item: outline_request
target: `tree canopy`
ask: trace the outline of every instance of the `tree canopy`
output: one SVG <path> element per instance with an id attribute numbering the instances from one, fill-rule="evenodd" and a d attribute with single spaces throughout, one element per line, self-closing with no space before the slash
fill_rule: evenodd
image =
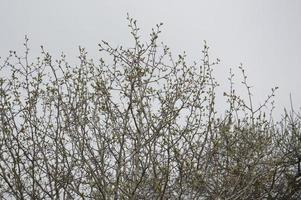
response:
<path id="1" fill-rule="evenodd" d="M 64 53 L 56 60 L 42 46 L 40 56 L 33 60 L 29 59 L 28 39 L 25 37 L 25 52 L 23 56 L 12 50 L 6 59 L 2 59 L 0 70 L 0 199 L 232 199 L 301 199 L 300 165 L 301 159 L 301 115 L 293 109 L 284 112 L 282 120 L 275 122 L 272 117 L 273 99 L 277 87 L 273 88 L 262 105 L 253 105 L 251 89 L 244 68 L 240 67 L 243 77 L 242 84 L 248 92 L 248 97 L 244 98 L 235 92 L 234 75 L 231 71 L 229 77 L 229 91 L 224 91 L 226 110 L 221 114 L 216 111 L 216 90 L 218 83 L 214 76 L 212 66 L 220 63 L 218 59 L 210 61 L 208 44 L 204 43 L 199 62 L 188 64 L 185 53 L 174 57 L 167 45 L 159 41 L 161 23 L 156 25 L 150 34 L 148 42 L 141 41 L 136 21 L 128 16 L 130 32 L 133 39 L 133 46 L 128 48 L 121 46 L 113 47 L 107 42 L 103 41 L 99 46 L 102 57 L 96 61 L 90 58 L 84 48 L 79 48 L 78 65 L 70 66 Z"/>

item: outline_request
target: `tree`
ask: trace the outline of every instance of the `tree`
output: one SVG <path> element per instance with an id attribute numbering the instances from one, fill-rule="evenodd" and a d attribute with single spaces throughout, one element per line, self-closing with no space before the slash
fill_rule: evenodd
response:
<path id="1" fill-rule="evenodd" d="M 300 115 L 292 110 L 293 115 L 286 114 L 281 122 L 274 122 L 265 107 L 271 104 L 276 88 L 273 88 L 263 105 L 256 107 L 252 104 L 252 96 L 244 69 L 240 67 L 243 77 L 243 83 L 249 95 L 246 100 L 235 93 L 233 80 L 234 74 L 230 73 L 230 91 L 224 93 L 228 107 L 221 117 L 216 110 L 216 88 L 218 84 L 214 78 L 212 66 L 218 64 L 219 60 L 211 62 L 209 58 L 209 48 L 205 42 L 200 63 L 187 64 L 185 53 L 174 58 L 167 46 L 158 41 L 161 23 L 154 28 L 147 43 L 141 41 L 135 19 L 128 17 L 129 26 L 134 43 L 133 48 L 115 47 L 104 41 L 99 46 L 100 50 L 109 61 L 102 58 L 97 62 L 91 60 L 83 47 L 79 48 L 79 66 L 70 66 L 64 54 L 56 60 L 41 46 L 42 55 L 33 61 L 29 60 L 28 38 L 25 38 L 25 55 L 21 56 L 12 50 L 1 66 L 0 97 L 1 128 L 0 137 L 0 198 L 5 199 L 243 199 L 299 199 L 301 195 L 300 188 L 301 183 L 295 173 L 300 159 Z"/>

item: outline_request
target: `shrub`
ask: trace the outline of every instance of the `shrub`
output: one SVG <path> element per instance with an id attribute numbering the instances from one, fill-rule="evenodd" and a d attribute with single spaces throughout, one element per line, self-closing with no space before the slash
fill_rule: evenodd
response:
<path id="1" fill-rule="evenodd" d="M 28 38 L 25 38 L 25 53 L 23 57 L 12 50 L 1 66 L 0 95 L 1 130 L 0 135 L 0 199 L 299 199 L 301 195 L 300 188 L 300 166 L 301 156 L 300 115 L 293 110 L 285 113 L 282 121 L 274 122 L 266 107 L 273 102 L 275 87 L 262 106 L 255 107 L 252 102 L 252 96 L 244 69 L 240 67 L 243 77 L 243 84 L 248 92 L 248 98 L 244 99 L 235 92 L 233 82 L 234 74 L 230 73 L 230 91 L 225 93 L 227 108 L 221 116 L 216 110 L 216 88 L 218 84 L 213 75 L 212 66 L 218 64 L 219 60 L 211 62 L 209 58 L 209 48 L 205 42 L 199 63 L 187 64 L 185 54 L 174 57 L 167 46 L 158 41 L 161 24 L 157 25 L 151 32 L 149 41 L 145 43 L 141 41 L 135 19 L 128 18 L 129 25 L 134 42 L 132 48 L 114 47 L 104 41 L 98 45 L 104 57 L 96 62 L 89 58 L 84 48 L 79 48 L 79 62 L 77 66 L 70 66 L 63 53 L 57 61 L 41 46 L 42 55 L 33 61 L 29 60 Z M 108 62 L 105 58 L 112 58 Z"/>

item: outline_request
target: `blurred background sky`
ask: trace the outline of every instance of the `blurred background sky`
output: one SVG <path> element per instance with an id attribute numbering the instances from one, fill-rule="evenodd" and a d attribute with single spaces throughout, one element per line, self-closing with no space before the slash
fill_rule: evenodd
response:
<path id="1" fill-rule="evenodd" d="M 181 0 L 63 0 L 0 0 L 0 54 L 2 58 L 8 55 L 9 50 L 23 51 L 22 45 L 24 41 L 24 36 L 29 35 L 31 52 L 34 57 L 39 55 L 40 45 L 44 45 L 47 50 L 56 57 L 62 52 L 67 53 L 67 60 L 74 60 L 78 54 L 78 45 L 86 47 L 91 57 L 96 59 L 100 56 L 97 45 L 103 39 L 114 45 L 123 44 L 130 47 L 132 41 L 127 27 L 126 14 L 136 19 L 141 29 L 141 34 L 147 38 L 152 28 L 158 23 L 163 22 L 161 40 L 170 47 L 175 56 L 184 51 L 188 54 L 188 61 L 197 61 L 200 57 L 203 43 L 205 39 L 210 47 L 211 57 L 221 59 L 221 64 L 215 67 L 215 72 L 218 80 L 221 84 L 221 90 L 227 90 L 229 86 L 227 78 L 230 67 L 235 71 L 238 90 L 243 90 L 239 85 L 242 76 L 238 73 L 238 67 L 241 62 L 247 71 L 249 82 L 253 87 L 254 99 L 255 104 L 263 103 L 266 96 L 274 86 L 279 86 L 276 98 L 276 115 L 282 112 L 284 107 L 290 107 L 289 95 L 292 94 L 294 107 L 298 110 L 301 104 L 301 0 Z M 224 107 L 220 103 L 218 107 Z"/>

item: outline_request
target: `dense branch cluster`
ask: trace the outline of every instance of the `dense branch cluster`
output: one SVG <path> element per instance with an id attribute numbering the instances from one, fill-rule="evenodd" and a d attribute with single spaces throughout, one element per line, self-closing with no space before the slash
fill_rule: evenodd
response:
<path id="1" fill-rule="evenodd" d="M 218 84 L 213 76 L 212 66 L 219 63 L 218 59 L 213 62 L 209 60 L 208 47 L 205 42 L 199 63 L 187 64 L 185 54 L 173 57 L 168 47 L 158 41 L 161 23 L 151 31 L 149 43 L 143 43 L 139 36 L 139 30 L 134 19 L 128 18 L 130 30 L 134 40 L 133 48 L 113 47 L 104 40 L 99 46 L 101 53 L 106 57 L 96 62 L 89 58 L 84 48 L 79 49 L 80 54 L 78 66 L 69 66 L 64 54 L 56 61 L 41 46 L 42 54 L 34 61 L 29 60 L 29 50 L 26 37 L 24 57 L 12 51 L 0 67 L 0 199 L 7 199 L 232 199 L 301 199 L 300 165 L 301 159 L 301 116 L 293 110 L 284 113 L 283 118 L 280 122 L 274 122 L 267 108 L 271 105 L 276 88 L 268 95 L 264 104 L 257 107 L 252 103 L 252 95 L 242 66 L 243 84 L 249 94 L 246 100 L 235 93 L 233 73 L 229 75 L 230 91 L 225 93 L 227 108 L 222 115 L 216 111 L 216 88 Z"/>

